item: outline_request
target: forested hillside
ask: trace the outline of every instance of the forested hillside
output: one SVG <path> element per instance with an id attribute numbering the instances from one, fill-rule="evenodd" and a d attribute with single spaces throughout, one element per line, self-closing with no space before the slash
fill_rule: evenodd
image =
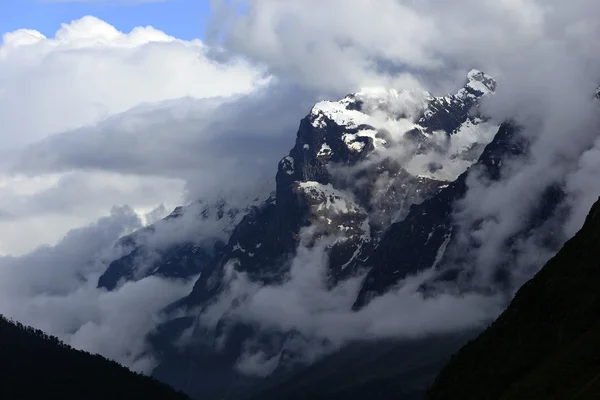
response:
<path id="1" fill-rule="evenodd" d="M 12 322 L 0 316 L 0 398 L 13 400 L 53 398 L 86 400 L 107 399 L 188 399 L 185 395 L 176 392 L 167 386 L 151 378 L 133 372 L 115 362 L 98 355 L 94 355 L 74 349 L 41 331 Z"/>

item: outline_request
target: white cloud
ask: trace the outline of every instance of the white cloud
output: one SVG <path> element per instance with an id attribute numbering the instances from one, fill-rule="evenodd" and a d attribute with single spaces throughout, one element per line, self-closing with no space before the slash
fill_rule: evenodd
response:
<path id="1" fill-rule="evenodd" d="M 299 246 L 290 267 L 289 277 L 281 283 L 266 285 L 250 281 L 246 274 L 235 270 L 235 261 L 227 265 L 224 281 L 227 288 L 215 302 L 199 316 L 200 323 L 212 329 L 222 317 L 248 323 L 265 332 L 293 333 L 284 346 L 288 350 L 293 346 L 299 358 L 308 363 L 353 341 L 391 339 L 413 339 L 431 335 L 481 327 L 501 311 L 502 299 L 496 296 L 488 296 L 474 293 L 458 294 L 449 292 L 431 296 L 419 292 L 419 286 L 433 275 L 431 270 L 408 278 L 384 295 L 375 299 L 358 312 L 352 311 L 363 277 L 352 278 L 342 282 L 333 288 L 328 287 L 327 276 L 328 264 L 326 248 L 334 239 L 325 237 L 313 247 Z M 266 354 L 260 346 L 254 346 L 253 350 L 240 355 L 237 368 L 245 374 L 263 376 L 269 375 L 278 364 L 278 354 Z"/>
<path id="2" fill-rule="evenodd" d="M 583 224 L 588 214 L 591 207 L 598 199 L 600 195 L 600 162 L 600 139 L 596 139 L 593 147 L 585 152 L 580 158 L 576 169 L 567 176 L 566 183 L 569 195 L 570 195 L 569 202 L 572 207 L 571 217 L 564 227 L 566 237 L 572 236 Z"/>
<path id="3" fill-rule="evenodd" d="M 192 282 L 168 281 L 153 277 L 124 285 L 113 293 L 96 289 L 97 279 L 111 261 L 120 254 L 120 249 L 112 246 L 119 236 L 140 226 L 140 221 L 130 208 L 113 208 L 111 215 L 103 217 L 93 224 L 70 232 L 56 246 L 40 248 L 22 257 L 0 257 L 0 313 L 43 330 L 78 348 L 104 355 L 141 371 L 149 372 L 154 363 L 152 357 L 145 354 L 147 350 L 145 335 L 158 324 L 157 311 L 190 291 Z"/>
<path id="4" fill-rule="evenodd" d="M 41 244 L 54 244 L 59 240 L 72 228 L 85 225 L 101 217 L 115 204 L 128 204 L 134 206 L 137 213 L 141 215 L 152 210 L 159 204 L 165 204 L 170 210 L 183 202 L 184 181 L 157 177 L 147 177 L 111 172 L 96 172 L 72 171 L 64 173 L 30 177 L 21 175 L 4 178 L 0 183 L 0 210 L 6 210 L 10 215 L 0 219 L 0 254 L 23 255 Z"/>
<path id="5" fill-rule="evenodd" d="M 211 169 L 216 159 L 220 160 L 222 169 L 237 167 L 244 161 L 234 153 L 227 155 L 225 147 L 208 149 L 210 142 L 218 142 L 222 124 L 233 132 L 236 124 L 229 121 L 230 114 L 220 113 L 221 122 L 210 114 L 225 100 L 252 93 L 268 81 L 260 69 L 219 49 L 208 47 L 199 40 L 187 41 L 179 40 L 151 27 L 137 28 L 128 33 L 120 32 L 110 25 L 93 17 L 85 17 L 62 26 L 51 39 L 34 30 L 20 30 L 4 34 L 0 49 L 0 118 L 2 122 L 0 160 L 0 254 L 22 254 L 43 243 L 54 244 L 70 229 L 95 221 L 115 204 L 127 204 L 143 215 L 163 203 L 170 209 L 186 201 L 185 189 L 204 196 L 209 192 L 209 176 L 215 183 L 220 180 Z M 262 144 L 249 143 L 249 157 L 267 157 L 263 163 L 269 163 L 268 143 L 270 131 L 268 126 Z M 242 135 L 242 128 L 252 124 L 237 123 L 239 130 L 231 135 Z M 217 150 L 221 156 L 208 157 Z M 238 141 L 251 141 L 241 136 Z"/>
<path id="6" fill-rule="evenodd" d="M 240 59 L 235 58 L 219 61 L 211 49 L 198 40 L 188 41 L 179 40 L 151 27 L 136 28 L 129 33 L 123 33 L 101 20 L 89 16 L 62 26 L 51 39 L 31 30 L 20 30 L 4 34 L 0 54 L 0 118 L 3 122 L 3 148 L 14 148 L 45 137 L 49 134 L 92 124 L 110 115 L 121 112 L 140 104 L 184 97 L 202 98 L 247 93 L 263 82 L 262 72 Z"/>
<path id="7" fill-rule="evenodd" d="M 424 83 L 435 89 L 442 84 L 455 86 L 469 69 L 476 67 L 501 79 L 507 61 L 559 39 L 568 38 L 572 43 L 589 50 L 599 47 L 597 15 L 600 10 L 599 3 L 589 0 L 577 0 L 573 2 L 530 0 L 460 0 L 451 2 L 440 0 L 381 0 L 375 8 L 370 0 L 333 0 L 325 2 L 314 0 L 299 2 L 291 0 L 248 0 L 243 13 L 236 9 L 236 2 L 216 0 L 214 10 L 215 17 L 208 36 L 211 40 L 220 41 L 228 48 L 265 64 L 278 75 L 283 75 L 306 85 L 348 91 L 373 83 L 395 84 L 404 87 L 409 80 L 398 73 L 405 72 L 422 78 Z"/>

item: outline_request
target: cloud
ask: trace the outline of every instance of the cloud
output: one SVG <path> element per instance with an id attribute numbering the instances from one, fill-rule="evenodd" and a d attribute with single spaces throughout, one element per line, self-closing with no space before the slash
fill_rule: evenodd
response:
<path id="1" fill-rule="evenodd" d="M 505 61 L 504 79 L 497 92 L 484 106 L 484 112 L 499 120 L 512 119 L 522 128 L 522 135 L 531 143 L 524 157 L 503 162 L 500 181 L 491 182 L 484 176 L 474 173 L 469 177 L 467 194 L 459 203 L 459 210 L 456 214 L 464 239 L 457 252 L 466 252 L 467 243 L 479 243 L 478 248 L 469 250 L 469 262 L 475 270 L 477 279 L 484 285 L 493 285 L 495 272 L 498 266 L 510 259 L 511 255 L 506 252 L 506 243 L 519 232 L 528 227 L 530 217 L 540 206 L 544 194 L 552 184 L 561 186 L 570 200 L 566 203 L 574 217 L 565 229 L 554 233 L 555 240 L 560 244 L 574 234 L 583 224 L 583 218 L 600 192 L 586 168 L 593 168 L 595 153 L 591 150 L 600 133 L 600 103 L 593 97 L 600 78 L 600 57 L 591 56 L 567 36 L 553 37 L 551 41 L 521 56 Z M 547 233 L 556 228 L 549 222 L 523 244 L 522 252 L 532 255 L 538 253 L 537 261 L 527 257 L 521 261 L 512 259 L 511 274 L 521 277 L 515 283 L 515 289 L 532 275 L 522 273 L 521 269 L 530 269 L 532 264 L 539 268 L 553 254 L 536 238 L 544 228 Z M 583 179 L 589 180 L 585 195 L 573 192 Z M 551 218 L 554 224 L 564 224 L 564 214 L 557 211 Z M 584 39 L 593 41 L 600 37 L 600 30 L 595 35 Z"/>
<path id="2" fill-rule="evenodd" d="M 274 182 L 273 173 L 281 156 L 291 147 L 298 122 L 314 101 L 314 95 L 297 87 L 274 83 L 251 94 L 220 100 L 186 98 L 148 106 L 141 106 L 109 118 L 92 126 L 57 134 L 13 152 L 4 161 L 4 186 L 0 184 L 0 208 L 20 218 L 24 222 L 22 234 L 7 230 L 0 232 L 6 239 L 0 248 L 6 253 L 19 254 L 41 243 L 54 243 L 68 230 L 99 217 L 116 202 L 130 205 L 143 215 L 162 203 L 169 208 L 199 199 L 209 200 L 231 192 L 245 193 L 254 186 L 264 187 L 266 182 Z M 41 231 L 22 241 L 34 225 L 52 225 L 54 229 Z"/>
<path id="3" fill-rule="evenodd" d="M 238 370 L 250 375 L 267 376 L 277 367 L 281 350 L 295 350 L 301 362 L 310 363 L 352 341 L 391 339 L 411 339 L 483 326 L 501 311 L 502 302 L 500 297 L 475 294 L 464 294 L 442 293 L 436 296 L 427 296 L 419 292 L 419 286 L 432 276 L 432 270 L 410 277 L 384 295 L 375 299 L 364 308 L 357 312 L 352 310 L 363 277 L 359 276 L 342 282 L 332 288 L 328 288 L 328 259 L 326 249 L 333 242 L 333 238 L 324 238 L 310 248 L 301 242 L 291 263 L 289 275 L 281 284 L 265 285 L 251 281 L 246 274 L 235 270 L 235 261 L 230 262 L 226 267 L 224 282 L 227 288 L 214 303 L 199 315 L 200 324 L 212 329 L 221 318 L 251 324 L 260 332 L 267 333 L 281 332 L 290 335 L 274 354 L 266 352 L 261 346 L 248 346 L 247 351 L 241 354 L 237 364 Z M 312 237 L 305 229 L 300 237 Z M 251 337 L 246 344 L 253 343 Z"/>
<path id="4" fill-rule="evenodd" d="M 42 243 L 55 244 L 69 230 L 96 220 L 115 204 L 130 204 L 141 216 L 163 203 L 167 209 L 206 196 L 216 196 L 215 188 L 226 190 L 262 179 L 265 171 L 271 172 L 279 157 L 290 145 L 299 119 L 314 100 L 305 90 L 272 81 L 269 85 L 262 70 L 217 48 L 208 47 L 199 41 L 182 41 L 149 27 L 122 33 L 92 16 L 62 26 L 53 39 L 34 31 L 22 30 L 6 34 L 0 49 L 0 80 L 4 83 L 0 95 L 0 117 L 4 123 L 1 135 L 4 144 L 0 152 L 0 209 L 12 219 L 0 219 L 0 254 L 23 254 Z M 215 173 L 214 165 L 219 165 L 220 174 Z"/>
<path id="5" fill-rule="evenodd" d="M 243 14 L 238 14 L 228 1 L 217 1 L 213 11 L 215 16 L 207 37 L 216 39 L 222 38 L 225 46 L 235 52 L 244 54 L 269 66 L 274 73 L 320 89 L 332 89 L 338 91 L 351 91 L 363 85 L 381 83 L 380 74 L 375 70 L 377 59 L 386 54 L 400 54 L 420 65 L 426 65 L 432 62 L 420 49 L 421 43 L 426 40 L 433 28 L 427 20 L 422 19 L 411 10 L 392 1 L 382 1 L 376 8 L 364 1 L 351 2 L 332 1 L 325 3 L 310 1 L 303 3 L 288 1 L 248 1 Z M 367 22 L 378 20 L 376 25 Z"/>
<path id="6" fill-rule="evenodd" d="M 183 178 L 208 172 L 217 179 L 222 178 L 207 170 L 218 161 L 221 169 L 242 166 L 235 170 L 241 173 L 265 168 L 261 165 L 269 162 L 269 171 L 278 159 L 282 151 L 291 145 L 298 122 L 298 116 L 304 113 L 313 99 L 307 93 L 295 87 L 273 84 L 250 94 L 226 99 L 181 99 L 148 106 L 139 106 L 129 111 L 109 118 L 91 127 L 85 127 L 55 135 L 49 138 L 26 147 L 14 157 L 11 167 L 13 172 L 33 174 L 45 172 L 61 172 L 73 169 L 93 169 L 114 171 L 133 174 Z"/>
<path id="7" fill-rule="evenodd" d="M 410 1 L 382 0 L 375 8 L 369 0 L 346 1 L 335 0 L 324 3 L 314 0 L 304 2 L 265 0 L 251 0 L 245 3 L 243 13 L 236 9 L 236 2 L 217 0 L 213 10 L 215 17 L 207 37 L 233 51 L 247 56 L 268 66 L 275 74 L 293 79 L 306 85 L 350 91 L 365 85 L 378 84 L 404 86 L 412 80 L 402 73 L 412 74 L 432 89 L 441 88 L 445 93 L 449 86 L 456 85 L 468 70 L 476 67 L 502 79 L 503 60 L 512 59 L 558 39 L 566 38 L 576 43 L 581 50 L 590 50 L 598 45 L 598 23 L 593 17 L 599 10 L 600 6 L 591 0 L 578 0 L 567 5 L 560 1 L 515 0 L 495 1 L 458 0 L 451 3 L 438 0 Z"/>
<path id="8" fill-rule="evenodd" d="M 55 244 L 71 229 L 86 225 L 105 214 L 115 204 L 131 204 L 140 215 L 150 211 L 163 202 L 171 209 L 183 201 L 184 181 L 158 177 L 141 177 L 130 174 L 121 174 L 113 172 L 101 172 L 71 171 L 60 174 L 52 173 L 34 176 L 14 175 L 5 177 L 0 180 L 0 207 L 9 217 L 0 218 L 0 254 L 24 255 L 41 244 Z"/>
<path id="9" fill-rule="evenodd" d="M 566 179 L 567 191 L 571 197 L 567 200 L 571 206 L 571 215 L 564 228 L 565 236 L 570 237 L 582 226 L 587 216 L 592 205 L 597 201 L 600 194 L 600 181 L 598 178 L 600 175 L 600 139 L 596 139 L 592 148 L 584 152 L 580 158 L 576 169 L 569 174 Z"/>
<path id="10" fill-rule="evenodd" d="M 140 226 L 140 220 L 128 206 L 112 209 L 111 214 L 86 227 L 71 231 L 56 246 L 40 248 L 24 256 L 0 258 L 0 313 L 41 329 L 80 349 L 102 354 L 141 371 L 149 372 L 154 360 L 146 354 L 145 335 L 158 324 L 156 313 L 163 307 L 191 290 L 191 282 L 168 281 L 155 278 L 150 278 L 124 285 L 113 293 L 96 289 L 97 279 L 111 261 L 120 255 L 122 250 L 112 246 L 118 237 Z"/>
<path id="11" fill-rule="evenodd" d="M 177 39 L 151 27 L 138 27 L 127 33 L 120 32 L 110 25 L 90 15 L 62 26 L 51 39 L 36 31 L 24 29 L 4 34 L 0 50 L 0 118 L 3 122 L 3 134 L 4 148 L 15 148 L 45 137 L 49 134 L 92 124 L 106 117 L 126 110 L 140 104 L 184 97 L 202 98 L 247 93 L 264 82 L 264 76 L 260 70 L 239 58 L 218 59 L 212 54 L 219 50 L 209 48 L 199 40 L 187 41 Z"/>

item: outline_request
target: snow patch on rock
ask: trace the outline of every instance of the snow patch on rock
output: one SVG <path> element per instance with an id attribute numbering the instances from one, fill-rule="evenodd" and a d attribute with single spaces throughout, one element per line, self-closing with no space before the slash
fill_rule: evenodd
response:
<path id="1" fill-rule="evenodd" d="M 317 152 L 317 157 L 323 157 L 332 155 L 332 150 L 330 146 L 327 143 L 323 143 L 318 153 Z"/>
<path id="2" fill-rule="evenodd" d="M 298 182 L 298 188 L 304 192 L 307 197 L 316 204 L 316 211 L 321 211 L 325 210 L 337 214 L 362 213 L 363 211 L 349 194 L 343 191 L 335 189 L 331 184 L 325 185 L 321 183 L 313 181 L 306 181 L 304 182 Z"/>

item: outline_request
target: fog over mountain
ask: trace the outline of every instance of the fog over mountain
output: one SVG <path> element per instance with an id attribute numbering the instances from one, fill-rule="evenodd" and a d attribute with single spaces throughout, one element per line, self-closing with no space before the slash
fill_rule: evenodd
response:
<path id="1" fill-rule="evenodd" d="M 199 336 L 214 344 L 236 343 L 230 364 L 241 376 L 264 377 L 281 372 L 288 354 L 304 356 L 293 363 L 309 364 L 355 341 L 419 338 L 484 327 L 502 311 L 514 293 L 579 229 L 600 192 L 600 52 L 600 3 L 591 0 L 419 1 L 382 0 L 375 8 L 371 1 L 246 1 L 243 14 L 230 1 L 216 0 L 205 41 L 182 41 L 150 27 L 123 33 L 92 16 L 66 23 L 51 39 L 29 29 L 4 34 L 0 50 L 0 118 L 3 122 L 0 178 L 0 314 L 46 331 L 75 347 L 103 355 L 145 373 L 170 362 L 146 336 L 169 325 L 179 347 L 198 349 Z M 390 266 L 405 230 L 437 243 L 428 260 L 396 271 Z M 416 232 L 428 223 L 423 215 L 440 202 L 449 210 L 428 232 Z M 177 319 L 187 321 L 183 330 L 167 324 Z M 239 334 L 235 327 L 252 327 Z M 173 264 L 187 266 L 173 272 Z"/>

